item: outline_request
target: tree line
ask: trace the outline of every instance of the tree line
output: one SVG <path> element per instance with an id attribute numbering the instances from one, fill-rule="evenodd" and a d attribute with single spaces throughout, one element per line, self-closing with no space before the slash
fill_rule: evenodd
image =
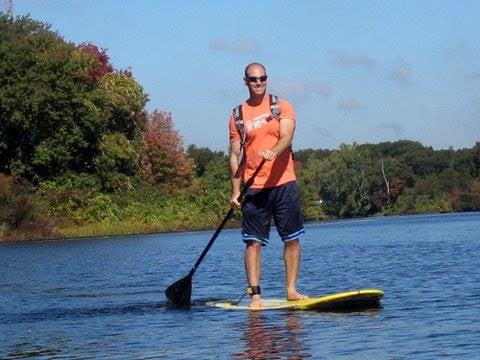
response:
<path id="1" fill-rule="evenodd" d="M 480 142 L 476 143 L 471 149 L 449 150 L 435 150 L 413 141 L 402 140 L 375 144 L 342 144 L 338 150 L 328 151 L 319 151 L 311 150 L 301 151 L 297 158 L 301 159 L 300 179 L 309 195 L 309 199 L 314 199 L 316 195 L 322 204 L 322 210 L 326 215 L 338 217 L 348 217 L 367 216 L 377 214 L 403 214 L 433 212 L 464 211 L 480 210 Z"/>
<path id="2" fill-rule="evenodd" d="M 229 180 L 227 154 L 194 145 L 184 149 L 181 135 L 175 129 L 172 114 L 161 110 L 147 111 L 145 107 L 148 97 L 130 69 L 116 69 L 110 61 L 107 51 L 91 43 L 74 44 L 65 40 L 47 24 L 25 17 L 15 17 L 0 14 L 0 239 L 6 240 L 97 235 L 187 229 L 214 228 L 229 206 Z M 404 140 L 377 144 L 345 144 L 336 150 L 308 149 L 295 152 L 298 178 L 302 188 L 302 207 L 305 217 L 312 220 L 385 214 L 476 210 L 480 209 L 480 143 L 475 144 L 471 149 L 453 150 L 434 150 L 417 142 Z"/>

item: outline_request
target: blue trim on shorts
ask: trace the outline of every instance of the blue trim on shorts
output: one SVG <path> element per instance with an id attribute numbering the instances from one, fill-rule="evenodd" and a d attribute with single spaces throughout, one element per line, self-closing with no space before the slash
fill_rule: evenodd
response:
<path id="1" fill-rule="evenodd" d="M 282 238 L 282 241 L 287 241 L 297 239 L 300 237 L 298 236 L 305 234 L 305 232 L 304 228 L 301 228 L 301 229 L 289 235 Z"/>
<path id="2" fill-rule="evenodd" d="M 246 233 L 242 231 L 242 240 L 246 243 L 250 241 L 254 241 L 259 242 L 263 245 L 261 246 L 267 246 L 269 243 L 268 239 L 262 238 L 257 237 L 259 236 L 247 234 Z"/>
<path id="3" fill-rule="evenodd" d="M 282 241 L 287 241 L 297 239 L 299 235 L 304 233 L 303 221 L 300 210 L 300 202 L 298 185 L 295 180 L 281 185 L 269 188 L 259 189 L 248 189 L 245 195 L 244 201 L 242 205 L 242 237 L 244 242 L 253 241 L 259 242 L 264 246 L 268 245 L 269 236 L 272 223 L 272 218 L 276 228 L 277 232 Z"/>

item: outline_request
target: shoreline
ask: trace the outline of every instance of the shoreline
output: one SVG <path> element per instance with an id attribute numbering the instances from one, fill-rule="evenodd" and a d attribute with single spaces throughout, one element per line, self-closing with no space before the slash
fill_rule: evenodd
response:
<path id="1" fill-rule="evenodd" d="M 73 237 L 57 237 L 32 239 L 6 240 L 0 239 L 0 245 L 35 243 L 58 241 L 64 241 L 90 239 L 96 239 L 100 240 L 104 238 L 112 238 L 130 236 L 134 236 L 176 233 L 174 234 L 190 232 L 214 231 L 218 227 L 207 227 L 205 228 L 200 228 L 184 229 L 180 228 L 167 231 L 142 231 L 130 233 L 126 232 L 117 234 L 89 235 Z M 450 215 L 466 213 L 475 213 L 479 211 L 450 211 L 448 212 L 433 212 L 419 213 L 397 214 L 388 215 L 382 214 L 375 214 L 370 216 L 347 218 L 329 218 L 321 220 L 312 220 L 303 222 L 306 226 L 324 223 L 327 224 L 339 222 L 356 221 L 361 220 L 378 219 L 411 216 L 421 216 Z M 237 221 L 232 221 L 225 226 L 223 230 L 240 229 L 241 222 Z"/>

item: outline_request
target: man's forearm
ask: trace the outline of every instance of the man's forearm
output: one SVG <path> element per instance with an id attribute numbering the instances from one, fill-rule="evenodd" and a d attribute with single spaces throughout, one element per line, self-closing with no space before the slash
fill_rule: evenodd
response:
<path id="1" fill-rule="evenodd" d="M 271 150 L 272 151 L 277 155 L 281 154 L 282 152 L 291 146 L 293 138 L 293 135 L 287 134 L 280 138 L 279 138 L 278 142 L 275 145 Z"/>
<path id="2" fill-rule="evenodd" d="M 234 154 L 230 154 L 230 160 L 229 158 L 230 166 L 230 176 L 231 182 L 232 192 L 239 192 L 241 184 L 242 178 L 241 174 L 239 174 L 238 155 Z"/>
<path id="3" fill-rule="evenodd" d="M 291 119 L 282 119 L 280 122 L 280 128 L 279 130 L 280 134 L 279 139 L 275 145 L 269 150 L 274 152 L 276 157 L 278 155 L 291 146 L 293 139 L 295 128 L 295 122 Z"/>

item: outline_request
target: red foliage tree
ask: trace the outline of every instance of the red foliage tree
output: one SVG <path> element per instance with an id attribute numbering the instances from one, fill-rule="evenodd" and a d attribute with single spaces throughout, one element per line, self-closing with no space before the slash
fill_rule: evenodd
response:
<path id="1" fill-rule="evenodd" d="M 471 205 L 471 209 L 474 210 L 480 210 L 480 177 L 472 181 L 470 188 L 470 192 L 472 196 Z M 477 147 L 479 143 L 477 141 Z"/>
<path id="2" fill-rule="evenodd" d="M 87 42 L 88 43 L 83 43 L 78 47 L 82 50 L 93 56 L 97 60 L 96 65 L 89 69 L 89 75 L 92 80 L 96 82 L 104 76 L 104 75 L 113 71 L 113 67 L 109 61 L 109 57 L 106 52 L 106 49 L 100 49 L 95 45 L 91 43 Z"/>
<path id="3" fill-rule="evenodd" d="M 184 151 L 182 144 L 182 139 L 178 132 L 173 128 L 173 121 L 171 113 L 156 110 L 152 113 L 147 115 L 147 121 L 146 128 L 143 134 L 144 145 L 141 154 L 140 170 L 142 174 L 149 183 L 167 188 L 173 190 L 177 190 L 191 184 L 195 175 L 195 165 L 193 160 Z"/>
<path id="4" fill-rule="evenodd" d="M 456 209 L 458 208 L 460 201 L 462 193 L 462 190 L 457 186 L 455 186 L 452 190 L 450 194 L 450 202 L 453 208 Z"/>
<path id="5" fill-rule="evenodd" d="M 391 182 L 390 187 L 390 196 L 392 200 L 394 200 L 403 192 L 405 185 L 405 181 L 401 179 L 397 178 L 396 178 Z"/>

